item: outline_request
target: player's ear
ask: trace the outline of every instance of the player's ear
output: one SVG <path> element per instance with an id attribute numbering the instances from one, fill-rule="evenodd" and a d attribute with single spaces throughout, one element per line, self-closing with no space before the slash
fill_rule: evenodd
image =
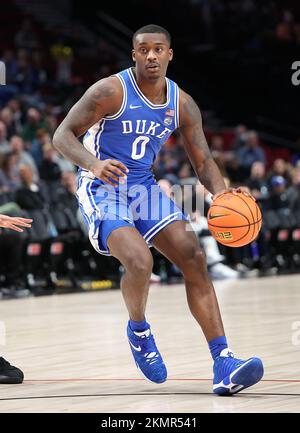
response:
<path id="1" fill-rule="evenodd" d="M 135 55 L 135 51 L 136 50 L 132 49 L 132 58 L 135 63 L 136 60 Z"/>
<path id="2" fill-rule="evenodd" d="M 170 48 L 169 51 L 169 60 L 170 62 L 173 58 L 173 49 Z"/>

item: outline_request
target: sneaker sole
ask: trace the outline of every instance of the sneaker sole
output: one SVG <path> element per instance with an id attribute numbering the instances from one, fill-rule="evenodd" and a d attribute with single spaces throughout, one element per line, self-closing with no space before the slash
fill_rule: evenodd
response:
<path id="1" fill-rule="evenodd" d="M 165 382 L 166 382 L 167 378 L 167 377 L 162 381 L 159 382 L 153 381 L 146 376 L 145 375 L 142 370 L 141 370 L 136 362 L 135 360 L 135 362 L 139 375 L 149 383 L 153 384 L 157 384 L 159 385 Z"/>
<path id="2" fill-rule="evenodd" d="M 244 364 L 235 370 L 218 384 L 213 385 L 213 392 L 219 395 L 232 395 L 245 389 L 255 384 L 260 381 L 263 376 L 264 372 L 262 361 L 258 358 L 252 358 Z"/>
<path id="3" fill-rule="evenodd" d="M 6 377 L 0 376 L 0 384 L 19 384 L 23 382 L 23 379 L 17 378 Z"/>

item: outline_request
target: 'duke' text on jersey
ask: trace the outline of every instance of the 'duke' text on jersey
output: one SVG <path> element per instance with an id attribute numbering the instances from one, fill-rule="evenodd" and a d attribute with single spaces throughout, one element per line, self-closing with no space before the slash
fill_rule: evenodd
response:
<path id="1" fill-rule="evenodd" d="M 154 121 L 142 120 L 122 120 L 123 134 L 128 134 L 132 133 L 155 136 L 159 139 L 172 132 L 170 129 L 163 126 L 161 124 Z"/>

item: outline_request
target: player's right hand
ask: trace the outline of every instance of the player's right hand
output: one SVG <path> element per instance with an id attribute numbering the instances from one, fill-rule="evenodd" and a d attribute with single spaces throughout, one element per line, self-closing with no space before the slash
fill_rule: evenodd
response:
<path id="1" fill-rule="evenodd" d="M 117 187 L 119 183 L 124 184 L 127 178 L 126 172 L 127 173 L 129 172 L 128 168 L 121 162 L 117 160 L 112 159 L 102 160 L 98 162 L 96 166 L 91 169 L 92 173 L 98 178 L 111 185 Z"/>

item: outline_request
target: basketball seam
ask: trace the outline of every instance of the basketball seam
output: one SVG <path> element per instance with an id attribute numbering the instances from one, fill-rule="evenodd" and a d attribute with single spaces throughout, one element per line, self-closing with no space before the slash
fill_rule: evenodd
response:
<path id="1" fill-rule="evenodd" d="M 209 223 L 209 225 L 213 227 L 224 228 L 238 228 L 247 227 L 252 225 L 257 224 L 263 220 L 261 219 L 255 222 L 251 223 L 250 223 L 246 225 L 234 226 L 219 226 Z"/>
<path id="2" fill-rule="evenodd" d="M 231 211 L 234 210 L 234 212 L 235 212 L 241 215 L 245 218 L 247 219 L 249 225 L 250 224 L 251 224 L 248 218 L 243 214 L 237 210 L 235 209 L 233 209 L 229 207 L 221 205 L 211 205 L 210 210 L 213 207 L 222 207 Z"/>
<path id="3" fill-rule="evenodd" d="M 243 197 L 239 195 L 239 198 L 245 203 L 249 210 L 253 219 L 253 221 L 255 221 L 254 218 L 254 214 L 253 214 L 251 209 L 247 202 L 243 199 Z M 253 233 L 252 237 L 254 237 L 255 231 L 255 224 L 253 228 Z M 254 241 L 254 240 L 255 239 L 251 240 Z"/>

